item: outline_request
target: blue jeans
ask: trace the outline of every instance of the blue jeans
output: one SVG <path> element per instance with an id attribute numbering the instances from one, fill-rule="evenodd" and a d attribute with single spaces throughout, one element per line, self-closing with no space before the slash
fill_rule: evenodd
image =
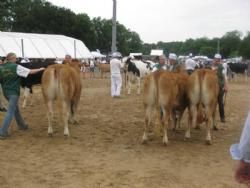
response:
<path id="1" fill-rule="evenodd" d="M 16 121 L 16 122 L 19 128 L 21 129 L 25 129 L 27 126 L 24 121 L 20 113 L 18 105 L 19 96 L 15 95 L 11 95 L 9 96 L 5 96 L 6 98 L 9 102 L 8 109 L 6 113 L 5 117 L 3 121 L 2 126 L 0 129 L 0 135 L 3 136 L 7 136 L 8 134 L 8 129 L 13 118 L 14 116 Z"/>

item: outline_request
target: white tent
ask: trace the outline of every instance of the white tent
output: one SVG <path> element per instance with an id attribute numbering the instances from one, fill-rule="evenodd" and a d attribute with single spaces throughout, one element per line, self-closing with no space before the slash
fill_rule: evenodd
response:
<path id="1" fill-rule="evenodd" d="M 63 59 L 67 53 L 68 54 L 75 58 L 81 58 L 79 59 L 88 58 L 92 58 L 92 55 L 89 50 L 82 41 L 76 39 L 61 35 L 39 34 L 24 33 L 6 32 L 0 32 L 0 56 L 6 56 L 7 53 L 12 52 L 16 53 L 17 57 L 38 58 L 56 58 Z"/>
<path id="2" fill-rule="evenodd" d="M 102 58 L 106 57 L 106 56 L 96 51 L 91 51 L 92 56 L 95 58 Z"/>

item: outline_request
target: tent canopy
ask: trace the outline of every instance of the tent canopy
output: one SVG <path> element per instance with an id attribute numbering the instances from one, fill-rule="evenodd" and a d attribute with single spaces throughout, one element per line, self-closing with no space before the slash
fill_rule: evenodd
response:
<path id="1" fill-rule="evenodd" d="M 0 56 L 6 56 L 10 52 L 16 53 L 17 57 L 38 58 L 56 58 L 63 59 L 67 53 L 68 54 L 75 58 L 83 59 L 84 58 L 92 58 L 92 55 L 89 50 L 82 41 L 69 37 L 62 35 L 38 34 L 25 33 L 5 32 L 0 32 Z"/>

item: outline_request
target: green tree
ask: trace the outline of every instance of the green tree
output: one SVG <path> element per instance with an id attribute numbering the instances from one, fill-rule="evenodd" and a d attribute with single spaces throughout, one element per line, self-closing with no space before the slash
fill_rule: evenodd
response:
<path id="1" fill-rule="evenodd" d="M 239 54 L 241 54 L 244 58 L 249 59 L 250 59 L 250 33 L 249 31 L 245 37 L 244 37 L 240 46 Z"/>
<path id="2" fill-rule="evenodd" d="M 213 58 L 214 54 L 216 53 L 216 49 L 210 46 L 203 46 L 200 48 L 199 55 L 203 55 L 207 56 L 211 58 Z"/>
<path id="3" fill-rule="evenodd" d="M 234 31 L 228 32 L 222 37 L 220 41 L 221 47 L 221 53 L 225 58 L 230 57 L 232 57 L 236 55 L 239 55 L 239 48 L 241 43 L 241 39 L 242 33 L 236 30 Z"/>

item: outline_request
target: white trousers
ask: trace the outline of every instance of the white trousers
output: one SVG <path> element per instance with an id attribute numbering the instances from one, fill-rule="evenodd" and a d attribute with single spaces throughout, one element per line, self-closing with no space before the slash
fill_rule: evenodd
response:
<path id="1" fill-rule="evenodd" d="M 122 79 L 121 74 L 114 74 L 112 75 L 111 76 L 111 96 L 113 97 L 120 96 L 120 94 L 122 83 Z"/>

